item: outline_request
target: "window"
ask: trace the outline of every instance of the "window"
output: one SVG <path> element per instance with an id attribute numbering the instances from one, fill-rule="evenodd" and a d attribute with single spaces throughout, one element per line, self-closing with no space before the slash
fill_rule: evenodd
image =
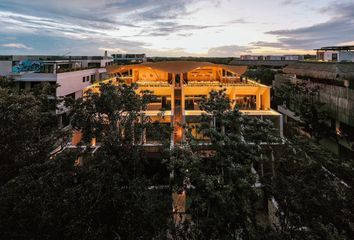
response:
<path id="1" fill-rule="evenodd" d="M 85 77 L 83 77 L 82 80 L 82 82 L 85 82 Z"/>
<path id="2" fill-rule="evenodd" d="M 86 82 L 90 81 L 89 80 L 89 76 L 86 76 Z"/>
<path id="3" fill-rule="evenodd" d="M 239 95 L 237 96 L 236 97 L 236 105 L 240 108 L 238 109 L 245 110 L 256 110 L 256 96 L 252 95 Z"/>
<path id="4" fill-rule="evenodd" d="M 94 74 L 92 75 L 91 76 L 91 83 L 95 82 L 95 78 L 96 79 Z"/>

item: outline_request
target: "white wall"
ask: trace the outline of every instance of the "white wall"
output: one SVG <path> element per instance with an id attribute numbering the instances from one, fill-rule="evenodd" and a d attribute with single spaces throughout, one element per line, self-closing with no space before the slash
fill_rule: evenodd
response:
<path id="1" fill-rule="evenodd" d="M 12 72 L 12 61 L 0 61 L 0 76 L 4 76 L 7 75 Z"/>
<path id="2" fill-rule="evenodd" d="M 90 85 L 91 85 L 91 75 L 95 75 L 96 76 L 96 80 L 98 80 L 98 77 L 99 73 L 105 72 L 106 70 L 102 68 L 100 69 L 89 69 L 78 71 L 61 73 L 57 74 L 57 84 L 61 86 L 57 88 L 57 96 L 65 96 L 69 94 L 76 93 L 75 95 L 79 94 L 77 92 L 82 90 Z M 85 76 L 89 76 L 89 81 L 87 81 L 83 82 L 83 77 L 87 77 Z"/>
<path id="3" fill-rule="evenodd" d="M 324 53 L 324 61 L 332 61 L 332 54 L 338 54 L 338 51 L 327 51 L 325 52 Z"/>

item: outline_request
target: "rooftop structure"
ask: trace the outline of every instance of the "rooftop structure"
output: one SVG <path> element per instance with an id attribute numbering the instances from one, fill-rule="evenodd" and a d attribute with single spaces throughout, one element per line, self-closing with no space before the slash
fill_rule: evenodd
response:
<path id="1" fill-rule="evenodd" d="M 324 61 L 343 62 L 354 62 L 354 46 L 331 46 L 327 47 L 323 47 L 319 49 L 315 49 L 317 53 L 317 60 Z"/>
<path id="2" fill-rule="evenodd" d="M 241 55 L 240 58 L 242 60 L 252 60 L 277 61 L 299 61 L 304 60 L 304 55 Z"/>
<path id="3" fill-rule="evenodd" d="M 333 81 L 338 81 L 343 83 L 354 88 L 354 63 L 348 63 L 326 62 L 327 63 L 321 62 L 300 62 L 298 63 L 292 64 L 288 66 L 283 69 L 284 73 L 291 74 L 295 74 L 299 77 L 305 78 L 327 80 L 327 84 L 335 83 Z"/>
<path id="4" fill-rule="evenodd" d="M 157 101 L 149 104 L 145 114 L 155 121 L 155 120 L 172 125 L 174 129 L 173 142 L 180 142 L 184 136 L 183 130 L 179 123 L 184 123 L 187 125 L 193 125 L 200 124 L 197 117 L 204 113 L 199 109 L 199 103 L 203 97 L 207 97 L 212 90 L 216 90 L 225 89 L 228 96 L 234 106 L 238 106 L 243 114 L 255 117 L 261 117 L 273 121 L 278 132 L 278 135 L 282 136 L 282 120 L 281 115 L 270 108 L 270 87 L 258 83 L 254 81 L 243 78 L 242 76 L 248 67 L 215 64 L 204 62 L 180 61 L 171 61 L 167 62 L 145 63 L 136 65 L 116 66 L 110 66 L 106 68 L 111 77 L 110 81 L 117 85 L 121 80 L 128 84 L 134 83 L 138 85 L 137 94 L 142 90 L 151 90 L 157 97 Z M 98 91 L 99 86 L 98 83 L 88 87 L 87 90 Z M 204 138 L 195 133 L 195 137 L 202 139 Z M 164 118 L 160 118 L 162 110 Z"/>

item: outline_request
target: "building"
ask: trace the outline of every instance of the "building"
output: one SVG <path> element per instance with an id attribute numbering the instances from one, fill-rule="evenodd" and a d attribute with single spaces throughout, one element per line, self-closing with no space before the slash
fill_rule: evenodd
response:
<path id="1" fill-rule="evenodd" d="M 354 62 L 354 46 L 334 46 L 330 47 L 323 47 L 319 49 L 315 49 L 317 53 L 317 60 L 322 61 L 344 62 Z"/>
<path id="2" fill-rule="evenodd" d="M 319 102 L 324 103 L 329 114 L 330 120 L 328 123 L 328 128 L 333 134 L 322 140 L 322 143 L 335 153 L 344 158 L 354 158 L 354 63 L 315 62 L 300 62 L 288 66 L 283 69 L 284 74 L 277 74 L 273 83 L 273 88 L 276 96 L 279 87 L 284 84 L 300 82 L 305 83 L 319 87 Z M 278 111 L 284 114 L 284 123 L 291 121 L 301 121 L 294 113 L 296 106 L 293 106 L 291 102 L 278 106 Z"/>
<path id="3" fill-rule="evenodd" d="M 12 78 L 16 83 L 19 89 L 24 89 L 29 90 L 42 82 L 47 82 L 54 85 L 58 85 L 55 95 L 57 97 L 72 97 L 76 99 L 83 96 L 83 89 L 89 86 L 96 81 L 105 80 L 107 77 L 106 67 L 112 64 L 112 60 L 110 57 L 94 56 L 42 56 L 36 55 L 24 56 L 13 55 L 9 56 L 0 56 L 0 75 Z M 62 119 L 66 119 L 64 115 L 66 110 L 61 107 L 62 111 L 57 111 L 58 114 L 63 115 Z M 68 121 L 63 120 L 62 122 L 64 126 L 68 124 Z"/>
<path id="4" fill-rule="evenodd" d="M 282 115 L 278 113 L 270 108 L 270 87 L 258 83 L 254 81 L 242 78 L 241 75 L 246 72 L 247 67 L 214 64 L 205 62 L 179 61 L 168 61 L 166 62 L 146 63 L 134 65 L 118 66 L 112 66 L 107 68 L 111 77 L 110 81 L 117 85 L 121 80 L 129 84 L 134 83 L 138 85 L 137 94 L 142 90 L 150 90 L 157 96 L 157 100 L 149 104 L 145 114 L 153 120 L 172 126 L 174 130 L 171 143 L 177 143 L 182 141 L 185 136 L 182 128 L 179 123 L 183 123 L 187 125 L 199 125 L 199 118 L 204 112 L 200 110 L 199 103 L 203 97 L 207 97 L 212 90 L 226 89 L 226 93 L 232 101 L 233 106 L 237 105 L 240 109 L 241 114 L 268 119 L 273 122 L 279 136 L 282 136 Z M 154 144 L 153 139 L 149 139 L 149 133 L 145 133 L 144 142 L 145 145 Z M 88 86 L 87 90 L 98 91 L 99 83 Z M 201 141 L 205 138 L 194 131 L 194 137 Z"/>
<path id="5" fill-rule="evenodd" d="M 110 55 L 112 56 L 114 63 L 119 65 L 134 64 L 143 63 L 147 61 L 146 54 L 114 54 Z"/>
<path id="6" fill-rule="evenodd" d="M 56 94 L 57 97 L 64 97 L 69 95 L 73 95 L 77 98 L 82 96 L 82 90 L 94 82 L 107 78 L 106 67 L 112 64 L 112 59 L 107 57 L 97 56 L 41 56 L 37 55 L 29 56 L 22 56 L 14 55 L 12 56 L 0 56 L 0 75 L 12 78 L 18 85 L 19 89 L 30 89 L 37 84 L 43 82 L 47 82 L 60 85 L 58 86 Z"/>
<path id="7" fill-rule="evenodd" d="M 241 55 L 240 58 L 242 60 L 250 60 L 257 61 L 255 60 L 263 61 L 261 60 L 268 61 L 302 61 L 304 60 L 304 56 L 302 55 Z"/>

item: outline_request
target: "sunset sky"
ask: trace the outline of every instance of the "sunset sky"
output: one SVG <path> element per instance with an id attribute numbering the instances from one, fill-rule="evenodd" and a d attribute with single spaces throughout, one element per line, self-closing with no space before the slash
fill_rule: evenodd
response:
<path id="1" fill-rule="evenodd" d="M 112 53 L 122 52 L 137 53 L 145 53 L 149 56 L 238 56 L 242 54 L 257 54 L 312 53 L 314 48 L 332 45 L 354 44 L 354 0 L 333 1 L 329 0 L 191 0 L 62 0 L 58 1 L 40 0 L 0 0 L 0 54 L 39 54 L 102 55 L 105 49 Z"/>

